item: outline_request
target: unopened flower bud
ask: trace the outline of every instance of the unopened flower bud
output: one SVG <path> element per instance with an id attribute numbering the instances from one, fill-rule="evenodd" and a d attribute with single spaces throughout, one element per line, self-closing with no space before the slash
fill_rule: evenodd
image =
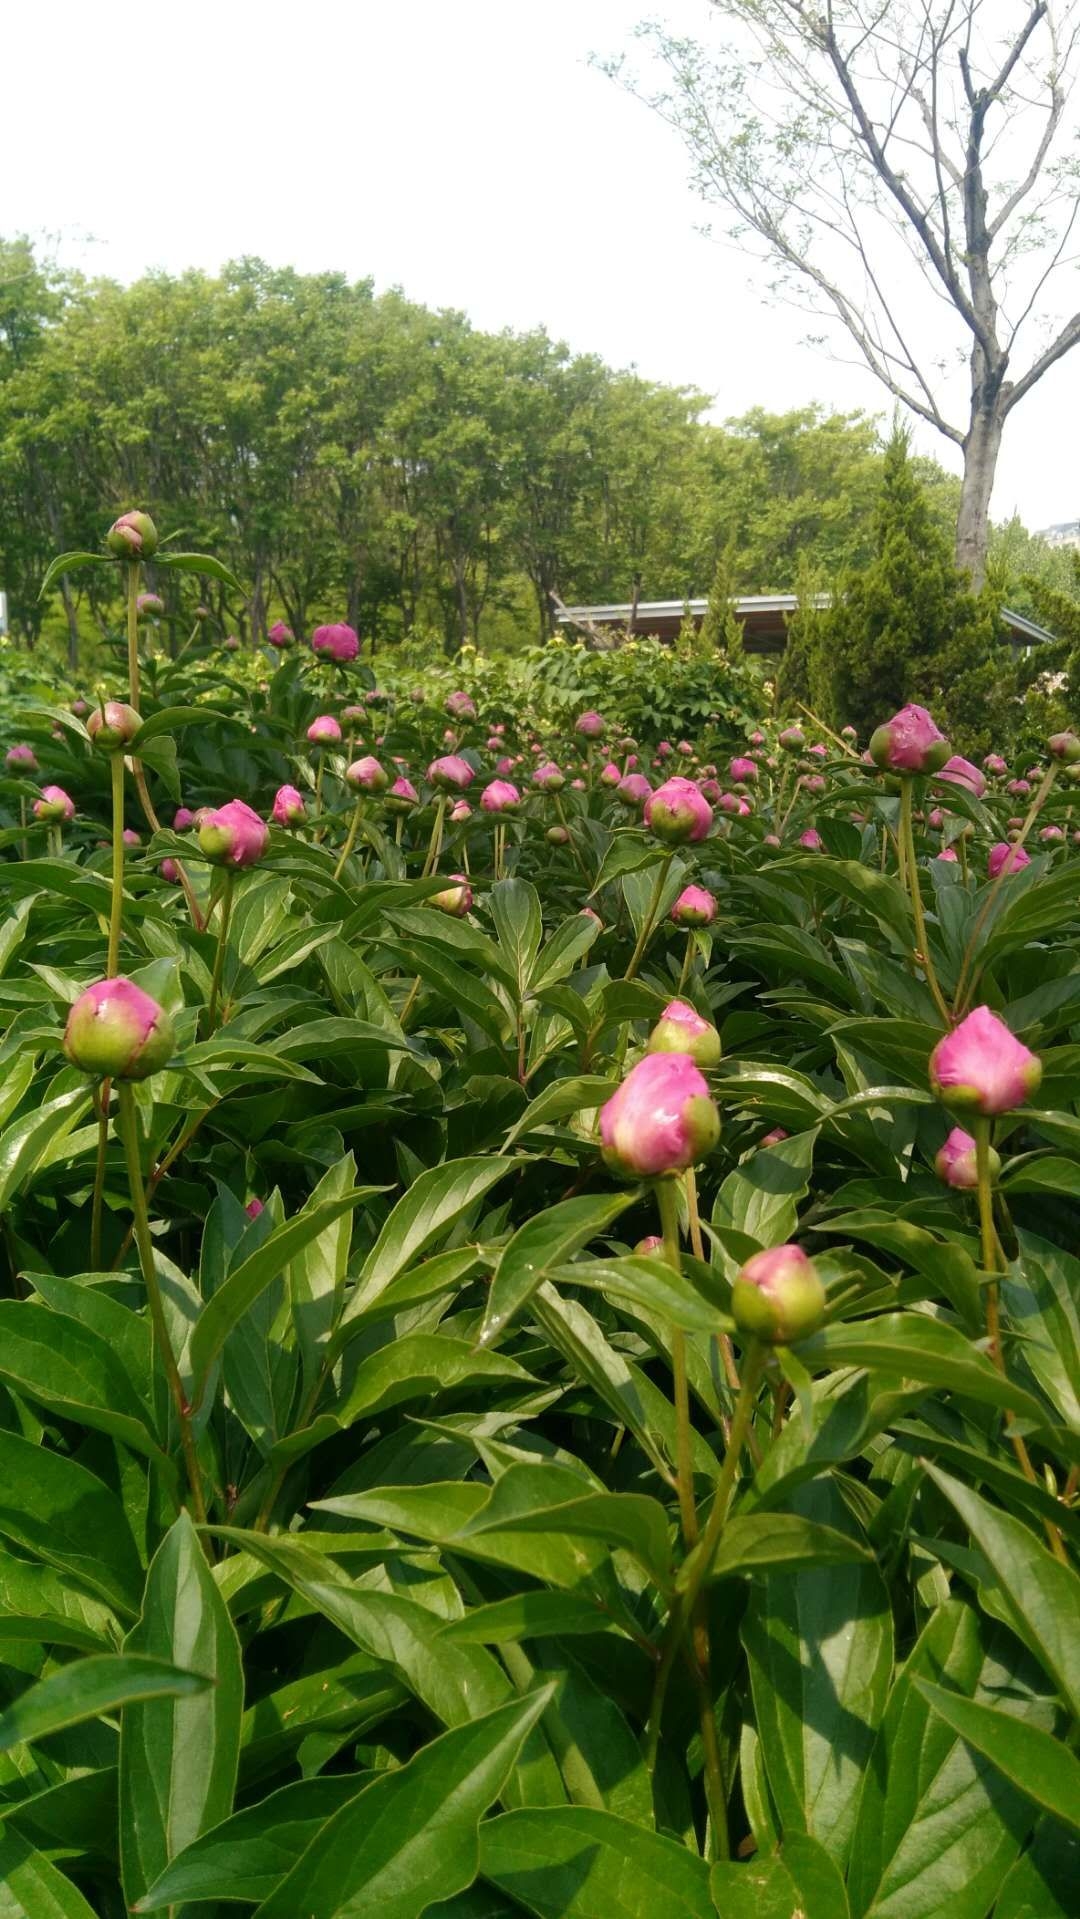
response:
<path id="1" fill-rule="evenodd" d="M 712 923 L 717 913 L 717 899 L 705 888 L 695 885 L 685 887 L 672 906 L 670 917 L 678 925 L 690 927 L 706 926 Z"/>
<path id="2" fill-rule="evenodd" d="M 360 649 L 360 641 L 354 629 L 343 623 L 319 626 L 313 631 L 311 643 L 313 652 L 338 664 L 346 664 L 356 658 Z"/>
<path id="3" fill-rule="evenodd" d="M 320 715 L 315 718 L 307 729 L 307 740 L 314 745 L 322 745 L 338 743 L 342 738 L 342 729 L 336 718 L 331 715 Z"/>
<path id="4" fill-rule="evenodd" d="M 736 757 L 731 759 L 728 770 L 730 779 L 737 784 L 751 784 L 757 781 L 759 774 L 759 769 L 756 761 L 748 757 Z"/>
<path id="5" fill-rule="evenodd" d="M 449 817 L 451 824 L 462 824 L 472 816 L 472 807 L 463 797 L 454 802 L 450 809 Z"/>
<path id="6" fill-rule="evenodd" d="M 936 772 L 944 766 L 949 757 L 949 744 L 926 709 L 910 703 L 874 731 L 869 744 L 869 753 L 873 762 L 881 769 L 899 773 L 915 774 Z"/>
<path id="7" fill-rule="evenodd" d="M 650 1053 L 635 1065 L 600 1113 L 600 1130 L 605 1160 L 615 1169 L 631 1177 L 653 1177 L 682 1171 L 706 1156 L 720 1136 L 719 1114 L 704 1077 L 687 1053 Z"/>
<path id="8" fill-rule="evenodd" d="M 428 780 L 442 792 L 462 791 L 470 785 L 474 777 L 474 769 L 461 755 L 446 755 L 434 760 L 428 767 Z"/>
<path id="9" fill-rule="evenodd" d="M 732 1285 L 731 1312 L 740 1330 L 769 1344 L 791 1344 L 814 1333 L 823 1321 L 826 1305 L 824 1288 L 813 1263 L 798 1246 L 790 1244 L 757 1253 L 745 1263 Z"/>
<path id="10" fill-rule="evenodd" d="M 201 814 L 198 831 L 199 844 L 204 853 L 212 862 L 235 868 L 244 868 L 254 864 L 263 856 L 269 841 L 269 831 L 265 822 L 243 800 L 235 799 L 220 808 L 205 811 Z"/>
<path id="11" fill-rule="evenodd" d="M 472 698 L 465 691 L 456 691 L 447 696 L 445 703 L 445 710 L 449 716 L 461 722 L 476 719 L 476 707 Z"/>
<path id="12" fill-rule="evenodd" d="M 490 813 L 502 814 L 515 811 L 520 803 L 521 796 L 517 787 L 507 780 L 495 779 L 486 786 L 480 796 L 480 804 L 482 809 Z"/>
<path id="13" fill-rule="evenodd" d="M 929 1067 L 931 1087 L 936 1096 L 954 1110 L 989 1116 L 1006 1112 L 1020 1105 L 1038 1089 L 1042 1075 L 1041 1061 L 1014 1036 L 1004 1022 L 986 1006 L 974 1009 L 955 1029 L 938 1042 L 931 1055 Z"/>
<path id="14" fill-rule="evenodd" d="M 172 1055 L 175 1043 L 172 1020 L 160 1005 L 133 982 L 123 977 L 100 981 L 84 991 L 71 1007 L 64 1035 L 64 1049 L 72 1064 L 97 1077 L 141 1080 L 162 1069 Z"/>
<path id="15" fill-rule="evenodd" d="M 158 548 L 158 534 L 154 523 L 149 515 L 141 511 L 131 511 L 121 516 L 113 524 L 105 538 L 105 544 L 110 553 L 119 558 L 136 561 L 150 559 Z"/>
<path id="16" fill-rule="evenodd" d="M 33 805 L 33 813 L 40 822 L 52 824 L 70 821 L 75 815 L 75 806 L 73 801 L 63 788 L 56 785 L 46 785 L 42 790 L 41 796 Z"/>
<path id="17" fill-rule="evenodd" d="M 277 790 L 271 810 L 271 819 L 274 823 L 283 827 L 293 827 L 303 824 L 305 817 L 305 805 L 303 797 L 295 786 L 284 785 Z"/>
<path id="18" fill-rule="evenodd" d="M 473 893 L 472 888 L 466 876 L 459 874 L 450 876 L 455 883 L 444 890 L 428 897 L 426 904 L 451 917 L 461 918 L 467 915 L 473 905 Z"/>
<path id="19" fill-rule="evenodd" d="M 190 809 L 181 805 L 174 814 L 173 829 L 178 832 L 186 830 L 195 823 L 195 813 Z"/>
<path id="20" fill-rule="evenodd" d="M 662 1252 L 664 1243 L 661 1235 L 647 1235 L 640 1240 L 633 1246 L 633 1254 L 646 1256 Z"/>
<path id="21" fill-rule="evenodd" d="M 1049 752 L 1054 759 L 1062 763 L 1070 765 L 1080 761 L 1080 737 L 1069 731 L 1057 733 L 1049 738 L 1047 743 Z"/>
<path id="22" fill-rule="evenodd" d="M 94 710 L 87 719 L 87 731 L 94 747 L 100 751 L 111 753 L 122 750 L 130 743 L 142 724 L 140 715 L 128 704 L 117 701 L 108 701 Z"/>
<path id="23" fill-rule="evenodd" d="M 378 794 L 384 792 L 389 784 L 388 775 L 378 760 L 373 756 L 368 755 L 350 764 L 345 771 L 345 781 L 355 792 Z"/>
<path id="24" fill-rule="evenodd" d="M 988 857 L 988 875 L 991 880 L 995 879 L 1003 872 L 1007 874 L 1018 872 L 1030 864 L 1030 857 L 1023 847 L 1005 842 L 998 842 L 991 848 Z"/>
<path id="25" fill-rule="evenodd" d="M 675 776 L 665 782 L 651 795 L 644 808 L 644 823 L 665 844 L 673 845 L 699 841 L 705 838 L 712 820 L 712 809 L 696 783 L 680 776 Z"/>
<path id="26" fill-rule="evenodd" d="M 564 826 L 556 824 L 547 829 L 545 836 L 549 844 L 558 845 L 565 845 L 569 840 L 569 832 Z"/>
<path id="27" fill-rule="evenodd" d="M 176 885 L 180 884 L 180 868 L 174 859 L 167 857 L 160 862 L 158 869 L 159 875 L 166 883 Z"/>
<path id="28" fill-rule="evenodd" d="M 162 616 L 166 610 L 162 596 L 150 591 L 138 594 L 136 600 L 136 608 L 138 616 L 142 618 L 154 618 Z"/>
<path id="29" fill-rule="evenodd" d="M 802 728 L 796 724 L 785 728 L 778 734 L 778 745 L 789 753 L 798 753 L 802 751 L 806 744 L 805 734 Z"/>
<path id="30" fill-rule="evenodd" d="M 387 811 L 396 814 L 405 814 L 413 810 L 419 803 L 418 795 L 414 786 L 405 776 L 399 776 L 391 785 L 385 794 L 384 805 Z"/>
<path id="31" fill-rule="evenodd" d="M 651 795 L 652 788 L 648 779 L 642 774 L 630 772 L 621 779 L 615 790 L 616 798 L 625 806 L 640 811 Z"/>
<path id="32" fill-rule="evenodd" d="M 606 730 L 606 722 L 598 712 L 590 710 L 581 714 L 575 723 L 575 729 L 577 733 L 590 740 L 602 738 Z"/>
<path id="33" fill-rule="evenodd" d="M 668 1053 L 682 1053 L 688 1055 L 697 1066 L 707 1069 L 717 1066 L 723 1054 L 720 1036 L 715 1026 L 686 1002 L 676 999 L 666 1006 L 649 1037 L 648 1050 L 649 1054 Z"/>
<path id="34" fill-rule="evenodd" d="M 971 792 L 976 798 L 981 798 L 986 792 L 987 783 L 984 773 L 970 761 L 959 755 L 954 755 L 949 758 L 936 776 L 937 782 L 946 782 L 963 788 Z"/>
<path id="35" fill-rule="evenodd" d="M 939 1178 L 950 1187 L 960 1190 L 975 1190 L 978 1185 L 977 1158 L 977 1143 L 974 1137 L 960 1127 L 952 1129 L 935 1157 L 934 1165 Z M 991 1146 L 988 1150 L 988 1166 L 991 1180 L 996 1181 L 1000 1174 L 1001 1166 L 999 1155 Z"/>

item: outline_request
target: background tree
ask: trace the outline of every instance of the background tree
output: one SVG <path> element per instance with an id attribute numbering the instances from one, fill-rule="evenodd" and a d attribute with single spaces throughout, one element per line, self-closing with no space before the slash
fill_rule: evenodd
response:
<path id="1" fill-rule="evenodd" d="M 756 248 L 773 273 L 772 289 L 841 327 L 886 390 L 962 450 L 963 475 L 956 522 L 955 559 L 979 587 L 985 567 L 989 505 L 1004 425 L 1015 406 L 1080 339 L 1080 310 L 1047 324 L 1048 283 L 1071 260 L 1070 243 L 1078 212 L 1075 126 L 1066 125 L 1078 35 L 1076 0 L 1040 0 L 1003 10 L 976 0 L 816 0 L 711 0 L 723 26 L 719 54 L 654 24 L 640 29 L 668 76 L 658 88 L 634 80 L 620 59 L 607 66 L 679 132 L 691 157 L 695 187 L 720 212 L 729 238 Z M 967 366 L 966 392 L 953 394 L 957 367 Z"/>

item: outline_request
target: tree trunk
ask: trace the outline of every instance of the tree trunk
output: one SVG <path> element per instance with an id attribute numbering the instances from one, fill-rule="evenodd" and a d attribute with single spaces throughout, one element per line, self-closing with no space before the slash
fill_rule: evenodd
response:
<path id="1" fill-rule="evenodd" d="M 78 673 L 80 662 L 80 640 L 78 620 L 74 597 L 71 591 L 67 575 L 63 574 L 60 583 L 61 593 L 68 629 L 68 666 L 72 674 Z"/>
<path id="2" fill-rule="evenodd" d="M 984 581 L 988 544 L 988 512 L 1002 437 L 1003 421 L 998 405 L 973 411 L 970 428 L 964 442 L 964 469 L 957 523 L 955 558 L 958 569 L 969 574 L 973 592 L 981 590 Z"/>

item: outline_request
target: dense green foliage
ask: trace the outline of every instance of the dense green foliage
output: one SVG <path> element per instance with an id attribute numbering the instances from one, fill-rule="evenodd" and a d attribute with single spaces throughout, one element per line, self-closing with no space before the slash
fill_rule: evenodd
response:
<path id="1" fill-rule="evenodd" d="M 1018 803 L 1001 777 L 985 795 L 922 777 L 899 789 L 837 740 L 781 751 L 754 665 L 643 644 L 608 655 L 552 644 L 525 663 L 468 652 L 455 675 L 404 646 L 381 668 L 194 645 L 174 663 L 142 628 L 140 726 L 122 758 L 93 750 L 82 717 L 23 697 L 18 732 L 39 762 L 3 781 L 0 1400 L 0 1905 L 35 1919 L 119 1919 L 130 1910 L 215 1919 L 252 1908 L 267 1919 L 865 1919 L 1070 1919 L 1080 1814 L 1075 1734 L 1080 1346 L 1074 1250 L 1080 1174 L 1080 901 L 1068 769 L 1056 759 L 1015 832 L 1038 856 L 991 884 L 985 862 Z M 724 1124 L 693 1172 L 619 1177 L 601 1155 L 596 1115 L 635 1066 L 674 994 L 720 1030 L 707 1087 Z M 1002 1166 L 992 1195 L 943 1185 L 933 1163 L 952 1122 L 930 1088 L 929 1057 L 949 1025 L 982 1003 L 1042 1057 L 1042 1089 L 991 1122 Z M 149 1078 L 101 1082 L 64 1056 L 64 1022 L 113 969 L 151 996 L 175 1033 Z M 795 1345 L 762 1348 L 733 1315 L 733 1283 L 750 1256 L 796 1241 L 825 1284 L 825 1322 Z M 241 799 L 264 815 L 286 781 L 304 808 L 243 866 L 221 865 L 213 820 L 175 832 L 171 811 Z M 610 783 L 635 755 L 650 781 L 692 772 L 701 838 L 666 845 Z M 354 755 L 376 756 L 417 790 L 401 811 L 346 776 Z M 449 812 L 427 765 L 449 751 L 465 762 L 465 812 Z M 676 925 L 671 903 L 690 881 L 715 898 L 711 925 Z M 34 817 L 39 784 L 60 784 L 77 804 L 64 824 Z M 519 788 L 506 812 L 475 799 L 497 771 Z M 317 715 L 340 720 L 341 738 L 308 742 Z M 563 768 L 562 791 L 533 781 L 543 760 Z M 590 706 L 603 715 L 595 742 L 575 725 Z"/>

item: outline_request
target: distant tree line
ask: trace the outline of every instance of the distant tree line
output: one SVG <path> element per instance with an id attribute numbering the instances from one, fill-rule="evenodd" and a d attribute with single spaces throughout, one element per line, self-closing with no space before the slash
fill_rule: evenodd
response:
<path id="1" fill-rule="evenodd" d="M 116 625 L 116 577 L 105 569 L 79 572 L 42 603 L 37 592 L 49 558 L 59 550 L 97 550 L 109 521 L 130 505 L 145 507 L 186 546 L 213 550 L 244 584 L 243 600 L 208 582 L 159 581 L 174 638 L 186 629 L 200 592 L 219 630 L 259 638 L 277 617 L 303 632 L 320 617 L 345 617 L 378 645 L 431 633 L 449 650 L 499 634 L 548 635 L 554 590 L 566 601 L 686 597 L 704 592 L 719 571 L 737 592 L 791 589 L 806 566 L 830 576 L 870 559 L 883 458 L 876 422 L 861 413 L 829 414 L 814 406 L 779 415 L 758 409 L 722 426 L 706 421 L 707 395 L 614 370 L 537 332 L 485 334 L 458 312 L 436 311 L 334 273 L 303 275 L 247 258 L 213 276 L 152 274 L 127 287 L 63 272 L 21 239 L 0 243 L 0 573 L 13 633 L 29 648 L 63 633 L 73 670 L 88 641 Z M 920 461 L 930 512 L 944 528 L 955 515 L 955 480 Z M 1030 541 L 1013 529 L 1021 572 Z"/>

